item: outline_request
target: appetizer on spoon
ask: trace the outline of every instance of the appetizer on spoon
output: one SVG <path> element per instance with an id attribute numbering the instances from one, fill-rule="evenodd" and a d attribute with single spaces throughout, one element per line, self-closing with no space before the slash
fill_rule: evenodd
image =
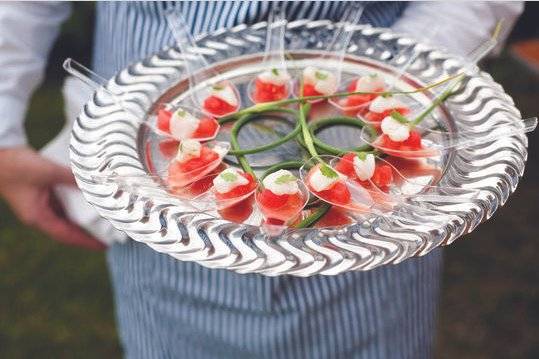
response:
<path id="1" fill-rule="evenodd" d="M 296 93 L 303 96 L 325 96 L 334 94 L 338 89 L 341 78 L 342 62 L 352 36 L 356 29 L 355 27 L 363 14 L 364 6 L 360 3 L 350 3 L 342 17 L 343 19 L 340 26 L 335 33 L 331 42 L 327 49 L 328 54 L 323 56 L 318 59 L 317 63 L 323 66 L 315 65 L 308 66 L 301 72 L 301 80 L 297 86 Z M 332 68 L 324 67 L 324 64 L 329 61 L 333 62 L 337 60 L 336 68 Z M 315 103 L 322 101 L 322 99 L 313 99 L 308 102 Z"/>
<path id="2" fill-rule="evenodd" d="M 343 112 L 348 113 L 360 110 L 365 107 L 375 99 L 379 97 L 379 93 L 383 93 L 387 87 L 381 75 L 374 73 L 363 75 L 351 81 L 346 88 L 347 92 L 375 92 L 377 93 L 363 94 L 355 94 L 344 97 L 335 97 L 330 99 L 329 102 Z"/>
<path id="3" fill-rule="evenodd" d="M 286 225 L 295 221 L 307 203 L 309 196 L 304 184 L 288 170 L 279 170 L 266 176 L 262 182 L 263 186 L 260 187 L 256 195 L 256 202 L 259 208 L 265 217 L 266 221 L 274 225 Z"/>
<path id="4" fill-rule="evenodd" d="M 217 117 L 222 117 L 237 111 L 241 106 L 241 101 L 238 90 L 234 84 L 229 81 L 223 79 L 221 75 L 210 68 L 208 62 L 200 53 L 193 38 L 190 33 L 185 20 L 181 14 L 172 10 L 166 14 L 167 23 L 183 56 L 186 71 L 188 76 L 192 101 L 196 107 L 200 108 L 209 115 Z"/>
<path id="5" fill-rule="evenodd" d="M 465 131 L 453 132 L 429 129 L 419 125 L 416 120 L 411 120 L 394 111 L 381 122 L 381 134 L 373 138 L 370 132 L 362 130 L 361 138 L 371 146 L 391 156 L 406 158 L 427 158 L 440 156 L 444 150 L 453 149 L 461 149 L 488 143 L 507 136 L 520 135 L 533 131 L 537 125 L 537 118 L 529 118 L 515 123 L 496 125 L 485 131 Z"/>
<path id="6" fill-rule="evenodd" d="M 219 132 L 220 126 L 215 118 L 195 109 L 189 108 L 184 106 L 175 108 L 168 106 L 158 110 L 157 119 L 157 128 L 164 133 L 168 133 L 175 139 L 179 141 L 190 139 L 195 139 L 199 141 L 206 141 L 214 139 Z"/>
<path id="7" fill-rule="evenodd" d="M 288 98 L 290 94 L 291 84 L 291 77 L 287 69 L 284 52 L 285 40 L 285 34 L 287 22 L 283 8 L 279 7 L 274 7 L 271 12 L 267 22 L 266 45 L 264 57 L 261 63 L 265 70 L 258 74 L 255 78 L 250 81 L 247 91 L 251 101 L 255 104 L 282 100 Z"/>
<path id="8" fill-rule="evenodd" d="M 214 142 L 202 143 L 193 139 L 189 139 L 180 143 L 177 155 L 171 162 L 168 167 L 168 184 L 174 187 L 183 187 L 200 179 L 214 170 L 220 165 L 224 157 L 228 152 L 230 148 L 230 144 L 226 142 Z"/>

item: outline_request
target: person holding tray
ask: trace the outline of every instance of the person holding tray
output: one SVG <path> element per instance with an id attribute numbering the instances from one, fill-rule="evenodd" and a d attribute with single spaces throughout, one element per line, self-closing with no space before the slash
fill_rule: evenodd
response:
<path id="1" fill-rule="evenodd" d="M 114 293 L 118 327 L 125 357 L 134 358 L 422 358 L 432 356 L 442 259 L 441 249 L 422 257 L 366 272 L 350 272 L 336 276 L 299 278 L 289 276 L 267 277 L 256 274 L 239 274 L 226 270 L 208 269 L 195 263 L 179 261 L 126 238 L 97 216 L 74 187 L 73 177 L 68 167 L 68 140 L 71 123 L 91 93 L 69 78 L 64 86 L 68 124 L 56 140 L 39 153 L 27 146 L 23 129 L 26 107 L 32 93 L 42 79 L 48 53 L 58 33 L 60 25 L 70 14 L 68 3 L 45 2 L 41 3 L 0 3 L 0 166 L 0 195 L 24 223 L 39 229 L 60 242 L 95 249 L 108 246 L 108 261 Z M 337 22 L 348 4 L 344 2 L 265 2 L 231 1 L 203 2 L 177 2 L 98 3 L 93 58 L 93 69 L 108 78 L 131 62 L 144 58 L 174 42 L 167 27 L 165 13 L 175 7 L 184 14 L 194 35 L 244 23 L 251 24 L 265 20 L 274 5 L 284 6 L 289 21 L 300 19 L 328 19 Z M 505 35 L 523 8 L 522 3 L 482 2 L 449 3 L 441 2 L 368 2 L 361 21 L 380 27 L 389 27 L 419 38 L 427 38 L 422 25 L 436 20 L 441 26 L 429 42 L 458 54 L 465 54 L 487 38 L 499 20 L 505 19 Z M 62 215 L 61 206 L 69 216 Z"/>

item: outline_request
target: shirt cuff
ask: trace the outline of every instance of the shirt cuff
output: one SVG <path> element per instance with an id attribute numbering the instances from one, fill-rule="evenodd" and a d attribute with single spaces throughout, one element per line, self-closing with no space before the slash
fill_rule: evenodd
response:
<path id="1" fill-rule="evenodd" d="M 523 2 L 503 2 L 499 1 L 485 2 L 459 2 L 458 5 L 452 2 L 427 2 L 411 2 L 404 12 L 402 17 L 392 26 L 396 32 L 406 33 L 421 41 L 443 48 L 457 55 L 466 56 L 480 44 L 486 41 L 491 37 L 498 20 L 504 19 L 502 30 L 498 38 L 499 43 L 494 53 L 502 47 L 504 41 L 518 17 L 523 10 Z"/>
<path id="2" fill-rule="evenodd" d="M 0 148 L 5 148 L 22 146 L 27 145 L 27 140 L 24 127 L 24 120 L 27 108 L 27 104 L 23 101 L 19 99 L 11 97 L 2 96 L 0 99 Z"/>

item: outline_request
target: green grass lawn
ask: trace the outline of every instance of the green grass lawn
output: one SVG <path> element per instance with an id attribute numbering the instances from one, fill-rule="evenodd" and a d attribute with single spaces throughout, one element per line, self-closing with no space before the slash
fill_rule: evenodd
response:
<path id="1" fill-rule="evenodd" d="M 482 358 L 535 357 L 539 350 L 539 314 L 537 221 L 536 216 L 539 211 L 539 133 L 530 136 L 531 147 L 527 173 L 515 195 L 490 221 L 482 225 L 472 234 L 457 242 L 445 251 L 446 257 L 437 350 L 437 356 L 441 358 Z M 91 252 L 63 246 L 20 224 L 4 204 L 0 202 L 0 358 L 67 357 L 119 357 L 121 353 L 115 329 L 110 287 L 104 254 Z M 73 53 L 65 54 L 65 47 L 57 46 L 53 54 L 47 83 L 34 95 L 27 122 L 31 144 L 39 149 L 58 132 L 63 124 L 59 82 L 61 60 L 68 55 L 87 60 L 88 50 L 81 49 L 79 32 L 72 30 L 73 20 L 66 27 L 61 41 L 68 42 Z M 509 57 L 505 57 L 488 65 L 488 69 L 506 88 L 512 95 L 525 116 L 539 115 L 539 85 L 537 79 Z M 80 21 L 91 22 L 88 18 L 81 19 L 80 12 L 76 14 Z"/>

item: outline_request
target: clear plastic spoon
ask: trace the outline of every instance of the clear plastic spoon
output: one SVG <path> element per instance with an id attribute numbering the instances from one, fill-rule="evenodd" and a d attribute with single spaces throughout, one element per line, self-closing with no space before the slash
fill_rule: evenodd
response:
<path id="1" fill-rule="evenodd" d="M 387 154 L 404 158 L 425 158 L 441 156 L 443 150 L 450 149 L 460 149 L 483 144 L 504 137 L 522 134 L 533 131 L 537 125 L 537 118 L 531 118 L 509 124 L 502 124 L 491 127 L 488 131 L 470 131 L 450 132 L 433 129 L 437 124 L 423 121 L 430 115 L 432 110 L 442 102 L 460 82 L 464 74 L 474 73 L 478 71 L 477 62 L 492 50 L 498 44 L 495 35 L 470 53 L 468 62 L 461 71 L 461 75 L 434 91 L 437 95 L 429 107 L 420 113 L 404 116 L 394 113 L 390 116 L 396 121 L 389 120 L 386 128 L 391 127 L 394 132 L 392 136 L 385 133 L 374 138 L 368 131 L 362 130 L 361 135 L 362 140 Z M 400 131 L 400 135 L 396 136 L 395 133 Z M 404 136 L 407 131 L 410 136 Z M 382 131 L 385 127 L 381 123 Z"/>
<path id="2" fill-rule="evenodd" d="M 495 125 L 484 131 L 465 131 L 451 132 L 427 129 L 420 127 L 412 127 L 408 139 L 400 142 L 394 141 L 386 134 L 374 138 L 366 131 L 362 130 L 360 135 L 363 140 L 375 148 L 389 155 L 402 158 L 431 158 L 441 156 L 445 150 L 453 149 L 458 150 L 489 143 L 501 138 L 518 135 L 522 135 L 535 130 L 537 126 L 537 118 L 533 117 L 510 123 Z M 402 125 L 411 127 L 407 124 Z M 410 142 L 413 138 L 413 144 Z"/>
<path id="3" fill-rule="evenodd" d="M 422 109 L 421 105 L 409 106 L 406 105 L 406 96 L 401 95 L 386 99 L 379 98 L 369 104 L 369 111 L 360 111 L 357 115 L 362 121 L 374 127 L 379 129 L 382 120 L 393 110 L 399 111 L 402 115 L 411 117 L 419 115 Z M 493 49 L 497 45 L 497 41 L 493 36 L 473 50 L 464 57 L 466 64 L 461 74 L 466 74 L 470 75 L 480 71 L 476 64 Z M 460 76 L 455 79 L 437 87 L 431 90 L 435 97 L 434 101 L 445 95 L 446 91 L 455 87 L 461 79 Z M 377 100 L 379 102 L 378 107 L 384 104 L 390 107 L 378 113 L 372 108 Z M 392 86 L 394 86 L 399 78 L 397 78 Z M 387 90 L 392 91 L 391 88 Z"/>
<path id="4" fill-rule="evenodd" d="M 231 173 L 229 168 L 227 171 L 219 171 L 217 175 L 222 177 L 223 180 L 226 180 L 226 175 L 241 176 L 247 179 L 247 183 L 235 187 L 226 192 L 222 193 L 218 191 L 214 184 L 210 187 L 208 191 L 200 195 L 193 198 L 192 203 L 193 207 L 201 211 L 222 210 L 230 207 L 252 196 L 255 192 L 258 186 L 258 184 L 251 174 L 247 174 L 240 170 L 236 170 Z"/>
<path id="5" fill-rule="evenodd" d="M 153 124 L 149 121 L 142 120 L 146 113 L 137 106 L 138 112 L 134 109 L 134 102 L 129 100 L 129 93 L 115 94 L 105 86 L 108 81 L 101 76 L 80 63 L 68 57 L 63 64 L 64 69 L 69 73 L 96 90 L 100 89 L 106 93 L 115 104 L 130 115 L 124 119 L 138 126 L 145 126 L 160 136 L 180 141 L 186 138 L 177 135 L 175 129 L 184 127 L 184 121 L 179 118 L 175 118 L 174 114 L 180 111 L 183 111 L 198 119 L 199 123 L 206 122 L 214 123 L 214 132 L 210 134 L 197 135 L 198 128 L 194 130 L 193 134 L 188 138 L 194 138 L 200 141 L 208 141 L 215 138 L 221 126 L 213 118 L 209 118 L 196 109 L 185 106 L 179 107 L 168 104 L 157 111 L 157 115 L 153 117 L 157 125 Z"/>
<path id="6" fill-rule="evenodd" d="M 174 105 L 168 104 L 157 111 L 157 128 L 161 131 L 169 134 L 178 141 L 189 139 L 195 139 L 202 142 L 213 140 L 218 134 L 221 128 L 219 122 L 213 117 L 197 109 L 183 105 Z"/>
<path id="7" fill-rule="evenodd" d="M 392 164 L 379 156 L 372 154 L 365 154 L 364 159 L 354 159 L 359 155 L 353 154 L 355 158 L 351 160 L 348 156 L 344 157 L 334 157 L 328 160 L 330 165 L 343 173 L 350 179 L 367 188 L 377 190 L 383 193 L 385 200 L 390 202 L 410 200 L 417 202 L 465 203 L 467 203 L 478 197 L 480 191 L 454 187 L 450 187 L 439 185 L 434 186 L 414 181 L 403 174 Z M 364 173 L 365 169 L 358 166 L 367 164 L 366 163 L 375 165 L 372 169 L 371 177 L 367 178 Z M 390 173 L 385 173 L 386 179 L 381 179 L 377 178 L 377 171 L 382 171 L 389 168 Z M 359 171 L 362 175 L 365 180 L 361 180 L 358 176 Z"/>
<path id="8" fill-rule="evenodd" d="M 302 79 L 294 85 L 294 90 L 296 97 L 303 93 L 303 96 L 316 95 L 316 94 L 305 93 L 305 86 L 309 85 L 313 87 L 317 94 L 330 95 L 336 92 L 341 79 L 342 65 L 343 60 L 351 39 L 356 29 L 356 27 L 364 11 L 364 5 L 359 2 L 349 2 L 347 7 L 342 17 L 341 25 L 336 31 L 331 41 L 326 50 L 327 54 L 319 57 L 317 63 L 322 64 L 318 66 L 310 66 L 304 69 L 301 75 Z M 323 89 L 320 88 L 320 84 L 309 84 L 311 77 L 323 84 Z M 338 63 L 333 67 L 328 67 L 327 62 L 332 63 Z M 322 101 L 322 99 L 311 100 L 308 102 L 315 103 Z M 304 86 L 300 92 L 300 82 Z"/>
<path id="9" fill-rule="evenodd" d="M 357 219 L 364 220 L 374 215 L 384 218 L 386 220 L 393 220 L 395 219 L 408 222 L 414 222 L 412 218 L 404 217 L 393 211 L 398 207 L 411 211 L 414 215 L 422 217 L 429 216 L 438 225 L 443 223 L 445 217 L 443 213 L 406 202 L 406 198 L 395 195 L 390 195 L 381 191 L 377 188 L 367 188 L 361 185 L 357 182 L 336 170 L 330 163 L 335 156 L 320 156 L 307 161 L 300 169 L 300 176 L 310 192 L 321 200 L 330 204 L 347 210 L 350 215 Z M 323 167 L 326 168 L 325 172 L 329 174 L 328 167 L 334 174 L 332 175 L 335 181 L 328 189 L 319 191 L 314 186 L 314 178 L 316 171 Z"/>
<path id="10" fill-rule="evenodd" d="M 282 222 L 283 224 L 288 225 L 294 221 L 305 207 L 309 199 L 309 192 L 304 183 L 298 179 L 296 182 L 299 192 L 295 195 L 290 195 L 285 203 L 274 203 L 266 198 L 266 194 L 269 190 L 260 185 L 258 188 L 255 197 L 257 205 L 263 214 L 266 220 Z"/>
<path id="11" fill-rule="evenodd" d="M 389 82 L 382 76 L 375 72 L 364 74 L 355 78 L 345 86 L 340 88 L 338 92 L 370 91 L 382 93 L 385 92 L 391 92 L 406 73 L 412 64 L 423 54 L 419 51 L 414 51 L 407 61 L 398 68 L 396 73 L 391 76 L 391 82 Z M 374 94 L 366 94 L 364 95 L 353 95 L 346 97 L 335 97 L 329 99 L 329 103 L 344 113 L 349 113 L 367 109 L 374 99 L 380 95 Z M 438 32 L 440 25 L 436 23 L 428 23 L 420 30 L 422 34 L 427 33 L 426 41 L 433 38 Z M 400 53 L 396 54 L 397 57 L 409 53 L 411 48 L 417 46 L 413 44 L 402 49 Z M 364 89 L 358 88 L 357 81 L 361 81 L 366 76 L 370 77 L 365 79 L 363 85 Z M 404 96 L 398 96 L 403 97 L 402 101 L 404 105 L 408 102 Z M 364 121 L 372 125 L 369 121 L 360 117 Z M 357 113 L 359 118 L 361 112 Z"/>
<path id="12" fill-rule="evenodd" d="M 226 212 L 227 209 L 232 208 L 234 212 L 245 213 L 246 211 L 238 207 L 245 206 L 252 207 L 253 203 L 246 200 L 254 196 L 256 206 L 265 219 L 263 225 L 269 225 L 271 233 L 274 233 L 277 228 L 287 228 L 292 222 L 298 218 L 305 207 L 309 199 L 309 193 L 304 183 L 298 179 L 296 182 L 299 191 L 297 195 L 293 195 L 283 198 L 275 198 L 279 196 L 269 196 L 265 191 L 269 191 L 260 183 L 249 183 L 241 186 L 241 189 L 236 188 L 226 193 L 219 193 L 214 185 L 206 192 L 196 197 L 192 198 L 192 206 L 198 210 L 203 211 L 216 211 L 220 213 Z M 279 203 L 281 199 L 285 200 L 285 203 Z"/>
<path id="13" fill-rule="evenodd" d="M 293 205 L 288 204 L 284 205 L 279 208 L 273 208 L 263 203 L 262 194 L 263 189 L 260 185 L 255 196 L 256 204 L 258 209 L 262 215 L 263 219 L 261 226 L 262 231 L 269 237 L 276 237 L 284 234 L 288 230 L 293 230 L 294 225 L 303 219 L 304 210 L 310 198 L 310 194 L 306 186 L 302 181 L 298 180 L 297 182 L 300 193 L 301 200 Z"/>
<path id="14" fill-rule="evenodd" d="M 129 93 L 116 94 L 106 88 L 107 80 L 98 74 L 94 72 L 80 63 L 68 57 L 63 63 L 63 67 L 67 72 L 88 85 L 95 90 L 100 89 L 109 96 L 113 103 L 130 115 L 125 120 L 130 122 L 137 126 L 146 126 L 158 135 L 169 138 L 174 138 L 170 133 L 166 133 L 150 123 L 141 119 L 144 115 L 144 113 L 135 111 L 134 106 L 128 106 L 133 103 L 129 99 Z"/>
<path id="15" fill-rule="evenodd" d="M 207 191 L 211 187 L 203 187 L 204 181 L 222 166 L 222 161 L 224 157 L 230 149 L 230 144 L 226 142 L 211 141 L 202 145 L 200 160 L 203 156 L 216 157 L 205 163 L 195 158 L 188 158 L 184 161 L 178 161 L 176 158 L 169 162 L 167 171 L 159 172 L 153 175 L 147 174 L 142 174 L 118 173 L 114 172 L 110 173 L 105 172 L 98 175 L 92 175 L 92 179 L 99 183 L 114 183 L 129 188 L 134 188 L 151 191 L 156 189 L 163 190 L 176 197 L 183 199 L 188 199 L 193 198 Z"/>
<path id="16" fill-rule="evenodd" d="M 199 50 L 193 38 L 190 33 L 183 15 L 176 11 L 169 11 L 165 15 L 169 27 L 183 56 L 184 61 L 190 87 L 191 99 L 194 105 L 210 115 L 217 117 L 222 117 L 237 111 L 241 106 L 241 98 L 238 90 L 233 83 L 224 79 L 221 75 L 211 68 L 206 60 Z"/>
<path id="17" fill-rule="evenodd" d="M 272 9 L 267 22 L 266 43 L 264 57 L 261 63 L 265 70 L 259 74 L 249 82 L 247 90 L 250 99 L 254 104 L 282 100 L 289 97 L 291 90 L 291 77 L 287 69 L 285 57 L 285 34 L 287 22 L 284 8 L 277 6 Z"/>

